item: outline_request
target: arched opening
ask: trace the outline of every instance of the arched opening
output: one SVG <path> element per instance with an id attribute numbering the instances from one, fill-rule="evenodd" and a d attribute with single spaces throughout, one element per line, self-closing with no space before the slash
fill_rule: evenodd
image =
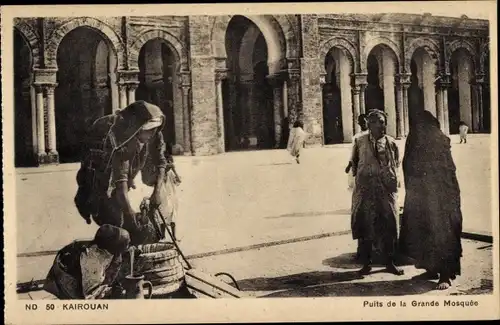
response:
<path id="1" fill-rule="evenodd" d="M 14 29 L 14 104 L 15 142 L 15 167 L 22 167 L 31 166 L 35 163 L 36 141 L 36 117 L 34 92 L 32 85 L 32 67 L 33 63 L 31 49 L 27 41 L 17 29 Z"/>
<path id="2" fill-rule="evenodd" d="M 172 146 L 178 144 L 183 146 L 182 96 L 181 90 L 179 86 L 179 79 L 177 73 L 179 63 L 174 51 L 169 43 L 162 39 L 157 38 L 147 41 L 141 49 L 139 55 L 139 86 L 136 92 L 136 99 L 146 101 L 154 104 L 160 107 L 166 117 L 166 123 L 163 132 L 165 142 Z"/>
<path id="3" fill-rule="evenodd" d="M 268 63 L 268 49 L 266 41 L 262 32 L 257 25 L 245 17 L 241 16 L 234 16 L 228 25 L 225 37 L 225 43 L 227 56 L 228 78 L 231 82 L 223 86 L 224 129 L 225 147 L 226 151 L 253 149 L 264 149 L 273 148 L 274 142 L 273 90 L 267 78 L 269 74 Z"/>
<path id="4" fill-rule="evenodd" d="M 114 82 L 114 75 L 116 71 L 116 56 L 108 44 L 106 39 L 94 29 L 82 26 L 74 29 L 65 35 L 59 46 L 57 55 L 58 73 L 58 85 L 55 90 L 55 107 L 57 147 L 60 163 L 75 162 L 80 159 L 81 142 L 92 123 L 98 118 L 112 113 L 117 98 L 116 93 L 116 86 Z"/>
<path id="5" fill-rule="evenodd" d="M 472 96 L 473 92 L 470 81 L 472 80 L 474 72 L 473 64 L 469 54 L 466 49 L 460 48 L 453 52 L 450 61 L 451 86 L 448 92 L 449 126 L 450 134 L 459 134 L 459 122 L 461 121 L 465 122 L 469 127 L 470 132 L 477 130 L 477 126 L 473 122 L 473 103 Z"/>
<path id="6" fill-rule="evenodd" d="M 373 52 L 369 54 L 367 61 L 367 85 L 365 91 L 365 106 L 367 111 L 371 109 L 377 109 L 384 110 L 384 95 L 382 87 L 381 70 L 379 65 L 379 61 L 381 58 L 376 55 Z"/>
<path id="7" fill-rule="evenodd" d="M 351 141 L 353 133 L 353 123 L 351 94 L 350 77 L 352 70 L 351 64 L 348 56 L 343 49 L 335 47 L 330 50 L 325 59 L 326 78 L 322 93 L 323 99 L 323 122 L 324 140 L 325 144 L 333 144 Z"/>
<path id="8" fill-rule="evenodd" d="M 397 113 L 396 115 L 396 99 L 395 76 L 397 69 L 398 61 L 396 55 L 392 49 L 383 44 L 379 44 L 370 51 L 367 61 L 367 86 L 365 92 L 365 106 L 367 111 L 370 109 L 377 109 L 385 111 L 388 116 L 387 127 L 387 133 L 396 138 Z"/>
<path id="9" fill-rule="evenodd" d="M 410 121 L 418 111 L 426 110 L 430 112 L 436 117 L 436 90 L 435 81 L 437 69 L 436 63 L 424 48 L 421 47 L 416 49 L 412 57 L 410 69 L 411 75 L 411 84 L 409 90 L 409 117 Z"/>

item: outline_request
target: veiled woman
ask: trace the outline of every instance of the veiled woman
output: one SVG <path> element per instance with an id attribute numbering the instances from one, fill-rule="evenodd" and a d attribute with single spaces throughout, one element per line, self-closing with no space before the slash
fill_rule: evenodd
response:
<path id="1" fill-rule="evenodd" d="M 460 262 L 462 251 L 460 238 L 462 229 L 462 218 L 459 186 L 456 175 L 456 168 L 451 155 L 450 139 L 441 131 L 438 120 L 427 110 L 413 117 L 410 127 L 410 131 L 406 143 L 403 165 L 406 192 L 401 230 L 400 243 L 401 252 L 415 260 L 415 266 L 427 271 L 418 277 L 430 279 L 439 277 L 437 289 L 443 290 L 449 288 L 453 279 L 460 274 Z"/>

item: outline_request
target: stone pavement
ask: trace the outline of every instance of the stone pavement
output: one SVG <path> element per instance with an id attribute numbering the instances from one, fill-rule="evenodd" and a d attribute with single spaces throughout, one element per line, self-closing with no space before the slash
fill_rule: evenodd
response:
<path id="1" fill-rule="evenodd" d="M 176 157 L 177 168 L 184 182 L 178 188 L 180 204 L 180 216 L 177 221 L 179 236 L 183 250 L 186 255 L 202 256 L 206 253 L 302 237 L 342 233 L 350 229 L 350 193 L 347 189 L 347 178 L 343 170 L 349 157 L 350 145 L 337 145 L 321 148 L 310 148 L 305 150 L 300 166 L 296 164 L 284 150 L 227 153 L 222 155 L 203 157 Z M 30 169 L 17 169 L 16 182 L 18 232 L 17 251 L 19 255 L 17 268 L 19 282 L 43 278 L 54 256 L 43 256 L 33 257 L 31 253 L 43 251 L 55 251 L 76 238 L 91 238 L 95 232 L 95 225 L 86 225 L 74 207 L 76 164 Z M 464 216 L 464 229 L 482 233 L 491 233 L 490 135 L 471 135 L 468 145 L 457 145 L 457 139 L 453 137 L 453 154 L 457 167 L 462 193 L 462 208 Z M 289 251 L 284 255 L 289 263 L 282 266 L 290 273 L 289 265 L 306 266 L 311 253 L 298 254 L 297 259 L 290 258 L 299 247 L 316 246 L 321 253 L 330 254 L 324 247 L 333 247 L 326 242 L 345 238 L 338 247 L 340 254 L 352 252 L 350 235 L 342 235 L 278 246 Z M 265 268 L 262 262 L 273 258 L 262 254 L 276 248 L 261 248 L 248 253 L 243 252 L 224 255 L 209 256 L 198 261 L 225 260 L 220 268 L 227 269 L 227 265 L 234 264 L 237 269 L 246 265 L 259 269 Z M 152 190 L 141 185 L 132 192 L 132 201 L 137 206 L 142 198 Z M 245 262 L 244 256 L 260 252 L 254 263 Z M 319 270 L 316 262 L 311 261 L 311 268 Z M 402 191 L 399 198 L 402 204 L 405 195 Z M 251 277 L 247 275 L 236 275 L 238 279 Z M 256 274 L 261 277 L 266 274 Z"/>
<path id="2" fill-rule="evenodd" d="M 211 256 L 188 258 L 195 269 L 214 275 L 219 272 L 227 272 L 235 278 L 241 291 L 251 297 L 316 297 L 339 296 L 395 296 L 428 294 L 429 295 L 440 295 L 491 294 L 493 289 L 492 258 L 492 245 L 470 240 L 463 240 L 462 276 L 458 277 L 453 287 L 445 291 L 435 291 L 436 281 L 415 280 L 410 278 L 423 272 L 409 265 L 402 266 L 406 273 L 401 277 L 381 272 L 383 267 L 375 264 L 371 274 L 363 278 L 357 275 L 357 270 L 362 266 L 354 262 L 355 243 L 349 234 L 344 234 L 292 243 L 280 244 L 264 247 L 243 247 L 237 252 Z M 43 291 L 17 295 L 21 299 L 40 299 L 48 295 Z M 36 264 L 38 269 L 48 270 L 53 257 L 46 257 Z M 224 281 L 232 283 L 227 277 L 220 277 Z"/>

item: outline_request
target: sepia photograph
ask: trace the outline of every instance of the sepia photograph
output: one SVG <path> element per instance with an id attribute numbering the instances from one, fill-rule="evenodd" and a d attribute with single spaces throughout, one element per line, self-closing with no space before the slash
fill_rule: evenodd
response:
<path id="1" fill-rule="evenodd" d="M 313 310 L 326 321 L 342 320 L 350 307 L 359 314 L 344 319 L 361 320 L 374 310 L 386 316 L 430 314 L 446 319 L 457 317 L 498 317 L 498 171 L 496 65 L 496 2 L 492 1 L 456 1 L 417 3 L 403 1 L 394 3 L 322 4 L 252 4 L 204 5 L 167 5 L 101 6 L 2 6 L 2 83 L 5 279 L 6 323 L 53 323 L 90 315 L 94 324 L 117 320 L 135 310 L 135 321 L 186 322 L 195 319 L 185 315 L 204 302 L 211 310 L 203 320 L 290 321 L 295 308 L 296 321 L 312 319 L 297 312 L 311 307 L 315 298 L 328 298 Z M 242 308 L 265 301 L 246 315 L 233 309 L 230 317 L 216 301 Z M 185 317 L 146 313 L 154 307 L 172 309 Z M 323 308 L 337 303 L 342 313 L 337 316 Z M 131 300 L 152 300 L 148 304 Z"/>

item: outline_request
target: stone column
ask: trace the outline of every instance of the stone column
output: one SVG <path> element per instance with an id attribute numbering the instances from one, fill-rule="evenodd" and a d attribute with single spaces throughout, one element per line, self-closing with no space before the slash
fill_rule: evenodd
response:
<path id="1" fill-rule="evenodd" d="M 354 118 L 356 121 L 359 114 L 364 114 L 366 113 L 365 96 L 365 91 L 367 83 L 367 74 L 365 73 L 356 73 L 358 74 L 353 74 L 353 85 L 359 89 L 359 100 L 358 98 L 359 104 L 359 112 Z"/>
<path id="2" fill-rule="evenodd" d="M 475 115 L 476 116 L 478 130 L 476 131 L 484 131 L 484 113 L 483 92 L 484 78 L 485 78 L 484 74 L 480 73 L 477 73 L 476 76 L 475 81 L 474 79 L 476 90 L 476 99 L 477 97 L 476 103 L 477 107 Z"/>
<path id="3" fill-rule="evenodd" d="M 443 102 L 443 92 L 441 88 L 440 86 L 436 94 L 436 116 L 440 124 L 442 132 L 443 130 L 444 132 L 444 121 Z"/>
<path id="4" fill-rule="evenodd" d="M 449 120 L 448 99 L 448 89 L 451 85 L 450 76 L 449 74 L 442 74 L 441 77 L 439 84 L 441 92 L 442 103 L 443 119 L 443 124 L 442 128 L 443 132 L 447 135 L 449 135 Z"/>
<path id="5" fill-rule="evenodd" d="M 41 164 L 45 163 L 47 154 L 45 148 L 45 120 L 44 122 L 45 117 L 43 88 L 41 85 L 35 85 L 37 115 L 36 113 L 37 127 L 37 146 L 38 150 L 37 155 L 38 163 Z"/>
<path id="6" fill-rule="evenodd" d="M 443 88 L 442 90 L 443 104 L 443 110 L 444 126 L 443 130 L 446 135 L 449 135 L 449 118 L 448 99 L 448 90 L 447 88 Z"/>
<path id="7" fill-rule="evenodd" d="M 116 73 L 112 72 L 114 73 L 109 73 L 109 86 L 111 90 L 111 98 L 112 112 L 113 112 L 119 109 L 119 93 L 116 75 Z"/>
<path id="8" fill-rule="evenodd" d="M 352 91 L 353 113 L 354 116 L 353 121 L 353 127 L 355 131 L 355 134 L 359 132 L 360 132 L 360 127 L 357 122 L 357 119 L 360 114 L 360 94 L 361 90 L 359 85 L 354 85 L 351 90 Z"/>
<path id="9" fill-rule="evenodd" d="M 191 131 L 190 124 L 191 120 L 190 113 L 190 100 L 189 96 L 191 85 L 191 76 L 189 71 L 182 71 L 181 74 L 181 81 L 180 85 L 182 93 L 182 107 L 183 125 L 184 155 L 192 155 L 191 135 Z"/>
<path id="10" fill-rule="evenodd" d="M 409 130 L 409 115 L 408 108 L 409 110 L 408 95 L 408 90 L 410 86 L 410 80 L 411 74 L 407 73 L 402 73 L 397 75 L 397 99 L 400 134 L 398 131 L 398 137 L 407 137 Z"/>
<path id="11" fill-rule="evenodd" d="M 397 118 L 396 107 L 395 98 L 396 100 L 395 91 L 395 63 L 391 56 L 382 56 L 382 68 L 384 105 L 384 109 L 387 114 L 388 118 L 387 125 L 387 134 L 396 138 L 398 136 L 397 131 Z"/>
<path id="12" fill-rule="evenodd" d="M 136 101 L 135 97 L 135 93 L 139 85 L 139 83 L 129 83 L 127 88 L 128 96 L 128 105 L 129 105 Z"/>
<path id="13" fill-rule="evenodd" d="M 301 118 L 303 114 L 302 110 L 301 99 L 301 93 L 300 89 L 301 85 L 301 75 L 299 69 L 289 69 L 288 72 L 289 79 L 288 82 L 288 99 L 287 103 L 288 109 L 288 114 L 290 122 L 293 124 L 297 118 Z"/>
<path id="14" fill-rule="evenodd" d="M 360 113 L 362 114 L 366 114 L 366 110 L 365 93 L 367 84 L 365 83 L 361 84 L 360 85 L 360 91 L 359 95 L 360 99 Z"/>
<path id="15" fill-rule="evenodd" d="M 408 90 L 411 84 L 405 83 L 403 85 L 402 83 L 403 95 L 403 108 L 404 128 L 404 134 L 405 138 L 408 134 L 409 132 L 409 104 L 408 99 L 409 101 L 408 94 Z"/>
<path id="16" fill-rule="evenodd" d="M 217 133 L 218 153 L 225 153 L 225 145 L 224 122 L 224 106 L 223 99 L 222 84 L 223 80 L 227 77 L 227 71 L 216 71 L 216 80 L 215 78 L 216 86 L 216 98 L 217 120 Z"/>
<path id="17" fill-rule="evenodd" d="M 127 88 L 125 84 L 119 84 L 119 109 L 124 109 L 127 105 Z"/>
<path id="18" fill-rule="evenodd" d="M 47 101 L 47 110 L 48 132 L 48 145 L 47 147 L 50 163 L 58 163 L 58 153 L 56 147 L 56 131 L 55 108 L 54 91 L 57 84 L 45 84 L 45 89 Z"/>
<path id="19" fill-rule="evenodd" d="M 288 81 L 286 77 L 284 77 L 282 90 L 283 108 L 283 113 L 284 117 L 288 117 L 288 85 L 287 83 Z"/>
<path id="20" fill-rule="evenodd" d="M 36 92 L 35 88 L 32 84 L 30 87 L 30 97 L 31 109 L 31 113 L 32 119 L 31 117 L 32 125 L 31 124 L 32 132 L 32 140 L 33 148 L 32 157 L 36 157 L 38 153 L 37 129 L 37 118 L 36 120 L 37 113 Z"/>
<path id="21" fill-rule="evenodd" d="M 399 82 L 396 86 L 396 90 L 397 120 L 397 138 L 399 139 L 403 137 L 404 137 L 405 133 L 404 116 L 403 93 L 403 87 Z"/>
<path id="22" fill-rule="evenodd" d="M 283 118 L 283 90 L 285 82 L 284 83 L 281 76 L 276 75 L 274 76 L 268 76 L 269 80 L 273 88 L 273 105 L 274 119 L 275 141 L 275 148 L 279 148 L 281 139 L 282 131 L 282 125 L 281 125 Z"/>

